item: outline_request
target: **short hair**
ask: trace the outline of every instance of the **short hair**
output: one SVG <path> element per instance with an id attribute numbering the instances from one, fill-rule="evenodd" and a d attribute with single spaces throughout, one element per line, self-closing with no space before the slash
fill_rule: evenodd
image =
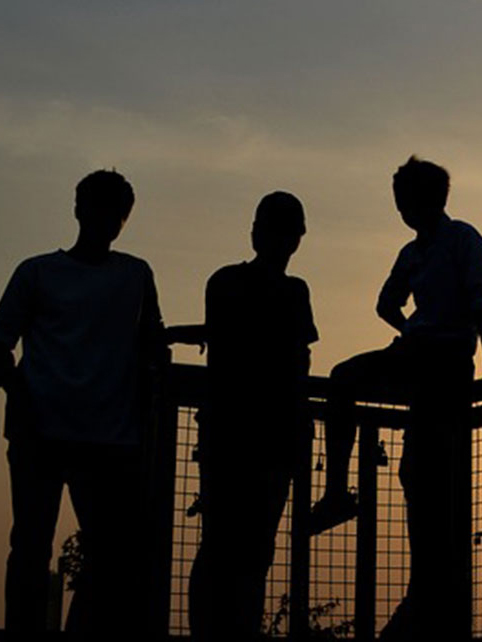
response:
<path id="1" fill-rule="evenodd" d="M 276 191 L 264 196 L 259 203 L 256 209 L 254 222 L 257 227 L 264 229 L 269 228 L 272 230 L 277 229 L 282 232 L 295 233 L 302 235 L 306 232 L 305 220 L 303 206 L 300 200 L 292 194 L 282 191 Z"/>
<path id="2" fill-rule="evenodd" d="M 444 168 L 431 162 L 419 159 L 413 154 L 406 163 L 399 167 L 393 178 L 393 188 L 397 205 L 411 205 L 415 203 L 424 207 L 444 208 L 446 203 L 450 186 L 450 176 Z"/>
<path id="3" fill-rule="evenodd" d="M 107 211 L 116 215 L 122 220 L 127 219 L 135 201 L 134 191 L 130 183 L 121 174 L 114 170 L 98 170 L 84 177 L 76 186 L 75 207 L 76 216 L 78 217 L 90 212 Z"/>

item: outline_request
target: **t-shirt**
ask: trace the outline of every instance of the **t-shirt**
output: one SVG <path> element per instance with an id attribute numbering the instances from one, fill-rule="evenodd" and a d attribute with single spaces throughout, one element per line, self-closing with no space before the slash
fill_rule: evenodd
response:
<path id="1" fill-rule="evenodd" d="M 309 368 L 309 344 L 319 339 L 313 319 L 308 287 L 302 279 L 282 273 L 274 274 L 265 270 L 254 261 L 223 267 L 210 277 L 206 291 L 206 326 L 208 349 L 209 400 L 211 413 L 224 423 L 227 434 L 233 424 L 243 424 L 243 435 L 249 438 L 250 433 L 259 440 L 262 432 L 269 439 L 272 434 L 294 426 L 303 397 L 303 384 Z"/>
<path id="2" fill-rule="evenodd" d="M 406 322 L 401 335 L 424 337 L 457 342 L 467 347 L 468 352 L 474 353 L 476 346 L 475 314 L 482 312 L 482 238 L 475 228 L 464 222 L 451 219 L 444 213 L 431 239 L 424 241 L 418 238 L 403 247 L 379 296 L 379 305 L 400 308 L 406 305 L 409 296 L 413 294 L 415 309 Z"/>
<path id="3" fill-rule="evenodd" d="M 94 265 L 81 262 L 62 250 L 51 253 L 27 259 L 15 271 L 0 302 L 0 341 L 12 350 L 22 338 L 23 353 L 19 367 L 24 393 L 24 403 L 31 407 L 35 430 L 47 438 L 82 442 L 135 445 L 139 440 L 142 414 L 140 388 L 140 365 L 162 348 L 162 325 L 152 271 L 145 261 L 128 254 L 112 251 L 102 263 Z M 7 436 L 11 437 L 25 429 L 11 418 Z"/>

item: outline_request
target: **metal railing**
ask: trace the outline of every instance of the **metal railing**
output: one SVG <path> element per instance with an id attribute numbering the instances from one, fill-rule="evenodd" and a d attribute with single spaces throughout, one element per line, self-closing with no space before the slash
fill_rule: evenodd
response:
<path id="1" fill-rule="evenodd" d="M 294 482 L 278 532 L 275 560 L 267 581 L 265 632 L 275 636 L 288 636 L 294 640 L 302 640 L 306 635 L 329 630 L 340 638 L 356 637 L 360 641 L 373 640 L 404 594 L 409 574 L 409 552 L 405 521 L 403 493 L 398 481 L 397 470 L 402 447 L 402 430 L 408 422 L 408 409 L 404 400 L 388 390 L 373 390 L 357 403 L 358 436 L 350 467 L 350 484 L 357 487 L 360 508 L 358 518 L 310 540 L 305 525 L 311 502 L 319 498 L 324 488 L 324 421 L 326 406 L 327 378 L 309 377 L 310 406 L 315 424 L 315 440 L 306 447 L 305 462 Z M 198 477 L 196 412 L 206 396 L 206 369 L 202 366 L 172 364 L 168 389 L 160 396 L 155 423 L 159 428 L 149 446 L 150 475 L 147 481 L 150 523 L 146 523 L 152 555 L 150 617 L 155 630 L 164 635 L 189 636 L 187 590 L 190 568 L 200 541 L 200 515 L 197 509 Z M 472 481 L 472 529 L 462 535 L 472 548 L 473 577 L 472 630 L 474 637 L 482 634 L 482 580 L 478 577 L 482 564 L 482 431 L 482 404 L 476 401 L 473 408 Z M 474 384 L 474 399 L 482 399 L 482 384 L 481 380 Z"/>

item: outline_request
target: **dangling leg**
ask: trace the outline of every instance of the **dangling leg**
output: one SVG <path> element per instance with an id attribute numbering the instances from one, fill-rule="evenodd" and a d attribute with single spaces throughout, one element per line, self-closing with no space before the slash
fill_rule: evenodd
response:
<path id="1" fill-rule="evenodd" d="M 355 404 L 356 396 L 366 390 L 390 383 L 398 386 L 403 379 L 406 366 L 406 358 L 401 341 L 396 341 L 385 349 L 361 354 L 335 366 L 331 374 L 325 427 L 326 443 L 326 488 L 324 497 L 313 506 L 311 518 L 311 534 L 317 534 L 355 517 L 357 510 L 356 497 L 348 491 L 348 476 L 350 459 L 356 436 Z"/>

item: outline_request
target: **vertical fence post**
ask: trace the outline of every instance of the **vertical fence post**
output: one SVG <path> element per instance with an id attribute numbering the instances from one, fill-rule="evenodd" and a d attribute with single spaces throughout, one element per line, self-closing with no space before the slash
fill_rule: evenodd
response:
<path id="1" fill-rule="evenodd" d="M 464 426 L 459 430 L 451 430 L 450 460 L 447 464 L 451 472 L 450 515 L 450 532 L 448 561 L 450 566 L 449 570 L 451 601 L 454 614 L 454 633 L 460 642 L 469 642 L 472 638 L 472 460 L 472 432 L 468 426 Z"/>
<path id="2" fill-rule="evenodd" d="M 170 373 L 170 362 L 163 375 L 153 382 L 151 415 L 144 443 L 143 499 L 144 537 L 145 550 L 140 552 L 140 557 L 143 561 L 146 602 L 144 615 L 147 621 L 141 624 L 142 629 L 162 640 L 167 640 L 169 633 L 169 621 L 170 607 L 174 505 L 177 435 L 177 406 L 174 398 Z"/>
<path id="3" fill-rule="evenodd" d="M 357 642 L 373 642 L 375 635 L 376 566 L 377 501 L 377 468 L 376 457 L 378 441 L 378 428 L 366 422 L 359 426 L 359 456 L 358 489 L 359 512 L 357 520 L 356 586 L 355 593 L 355 630 Z"/>
<path id="4" fill-rule="evenodd" d="M 311 503 L 311 479 L 312 457 L 312 434 L 308 433 L 304 440 L 294 478 L 293 485 L 293 506 L 291 534 L 292 538 L 291 545 L 291 578 L 289 632 L 290 639 L 294 642 L 300 642 L 307 639 L 309 630 L 309 589 L 310 555 L 309 519 Z"/>

